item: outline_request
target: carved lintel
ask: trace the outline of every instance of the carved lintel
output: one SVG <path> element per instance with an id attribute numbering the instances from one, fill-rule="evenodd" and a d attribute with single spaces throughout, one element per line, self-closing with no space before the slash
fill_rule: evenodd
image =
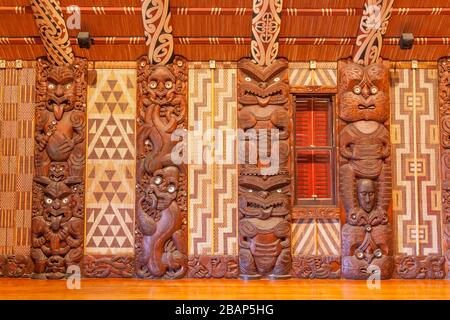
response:
<path id="1" fill-rule="evenodd" d="M 84 277 L 105 278 L 128 278 L 133 277 L 134 273 L 134 256 L 95 256 L 89 255 L 83 257 L 81 264 L 81 272 Z"/>
<path id="2" fill-rule="evenodd" d="M 328 86 L 302 86 L 300 87 L 294 87 L 290 89 L 291 93 L 296 94 L 313 94 L 311 93 L 320 94 L 330 94 L 337 93 L 337 89 L 336 87 Z"/>
<path id="3" fill-rule="evenodd" d="M 35 175 L 33 181 L 33 200 L 32 241 L 31 256 L 35 265 L 33 277 L 38 278 L 58 279 L 66 276 L 67 267 L 78 264 L 83 256 L 84 226 L 84 192 L 86 105 L 87 85 L 86 81 L 87 63 L 84 59 L 76 58 L 72 65 L 56 66 L 43 59 L 38 60 L 37 69 L 35 117 Z"/>
<path id="4" fill-rule="evenodd" d="M 29 256 L 21 255 L 0 255 L 0 277 L 18 278 L 25 277 L 29 277 L 33 271 L 34 265 L 32 260 Z"/>
<path id="5" fill-rule="evenodd" d="M 190 256 L 188 264 L 188 278 L 237 278 L 239 274 L 239 270 L 238 257 L 234 256 Z"/>
<path id="6" fill-rule="evenodd" d="M 437 255 L 420 256 L 416 256 L 400 255 L 395 257 L 395 277 L 403 279 L 441 279 L 445 278 L 445 257 Z"/>
<path id="7" fill-rule="evenodd" d="M 389 121 L 389 91 L 388 68 L 382 63 L 377 63 L 365 66 L 351 62 L 340 61 L 338 69 L 339 77 L 338 99 L 339 103 L 338 115 L 340 120 L 339 143 L 340 198 L 346 214 L 346 222 L 342 229 L 342 273 L 345 278 L 358 279 L 367 279 L 371 274 L 380 272 L 382 279 L 390 278 L 394 267 L 392 231 L 387 212 L 391 199 L 391 179 Z"/>
<path id="8" fill-rule="evenodd" d="M 146 40 L 146 44 L 149 48 L 148 53 L 149 64 L 164 65 L 172 62 L 174 51 L 174 44 L 172 32 L 170 4 L 170 0 L 142 0 L 142 16 Z"/>
<path id="9" fill-rule="evenodd" d="M 74 57 L 69 38 L 69 34 L 66 25 L 62 10 L 57 0 L 31 0 L 31 5 L 35 21 L 40 33 L 41 38 L 49 60 L 55 65 L 61 65 L 72 64 L 74 60 Z"/>
<path id="10" fill-rule="evenodd" d="M 185 160 L 187 139 L 183 139 L 186 132 L 187 122 L 187 64 L 185 59 L 177 56 L 171 65 L 151 65 L 147 57 L 141 58 L 138 62 L 137 81 L 138 87 L 137 118 L 136 213 L 135 244 L 136 260 L 135 264 L 137 276 L 145 278 L 165 278 L 172 279 L 184 277 L 187 271 L 187 171 Z"/>
<path id="11" fill-rule="evenodd" d="M 282 0 L 253 0 L 252 34 L 251 49 L 252 61 L 260 66 L 269 66 L 277 57 L 279 46 L 278 38 L 280 31 L 282 5 Z"/>
<path id="12" fill-rule="evenodd" d="M 288 70 L 288 62 L 284 59 L 275 60 L 270 66 L 262 67 L 255 64 L 249 59 L 241 59 L 238 63 L 238 124 L 243 133 L 238 143 L 240 161 L 239 174 L 239 255 L 240 277 L 246 279 L 257 279 L 263 277 L 278 279 L 289 278 L 291 269 L 291 223 L 292 193 L 290 152 L 292 144 L 292 105 L 289 93 Z M 270 160 L 265 163 L 263 156 L 271 154 Z M 263 138 L 267 133 L 267 139 Z"/>
<path id="13" fill-rule="evenodd" d="M 335 207 L 294 207 L 292 211 L 292 219 L 328 219 L 326 220 L 335 219 L 340 219 L 340 209 Z"/>
<path id="14" fill-rule="evenodd" d="M 297 255 L 293 256 L 292 269 L 293 276 L 300 278 L 307 279 L 339 279 L 341 275 L 341 264 L 339 256 L 328 256 Z"/>

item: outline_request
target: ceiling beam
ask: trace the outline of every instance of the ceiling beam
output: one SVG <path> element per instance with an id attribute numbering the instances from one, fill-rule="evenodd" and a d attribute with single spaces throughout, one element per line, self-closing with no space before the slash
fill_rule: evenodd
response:
<path id="1" fill-rule="evenodd" d="M 379 59 L 383 42 L 383 37 L 386 32 L 390 17 L 391 17 L 394 0 L 366 0 L 364 10 L 361 19 L 355 48 L 353 54 L 353 59 L 355 63 L 367 65 L 374 63 Z"/>
<path id="2" fill-rule="evenodd" d="M 174 52 L 174 42 L 172 32 L 170 5 L 170 0 L 160 0 L 156 1 L 152 0 L 143 0 L 141 10 L 146 41 L 145 43 L 148 47 L 148 56 L 150 64 L 163 65 L 169 63 L 173 60 Z"/>
<path id="3" fill-rule="evenodd" d="M 33 16 L 39 31 L 41 39 L 47 54 L 48 60 L 55 65 L 61 65 L 72 64 L 74 60 L 74 57 L 65 20 L 58 0 L 31 0 L 31 7 L 33 12 Z"/>

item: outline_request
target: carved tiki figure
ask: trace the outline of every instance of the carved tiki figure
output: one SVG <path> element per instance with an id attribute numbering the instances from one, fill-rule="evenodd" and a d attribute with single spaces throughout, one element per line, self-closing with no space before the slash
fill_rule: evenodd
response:
<path id="1" fill-rule="evenodd" d="M 183 133 L 186 127 L 186 99 L 187 67 L 186 62 L 183 58 L 175 57 L 173 64 L 164 66 L 156 66 L 150 65 L 146 57 L 139 60 L 138 73 L 138 113 L 137 124 L 138 130 L 137 141 L 138 159 L 137 167 L 136 238 L 136 272 L 139 277 L 152 278 L 182 278 L 187 271 L 187 247 L 186 230 L 187 219 L 186 187 L 187 181 L 185 164 L 176 161 L 173 157 L 183 160 L 182 148 L 176 149 L 183 143 L 171 136 L 178 129 Z"/>
<path id="2" fill-rule="evenodd" d="M 79 263 L 83 255 L 84 220 L 83 216 L 84 208 L 84 198 L 83 189 L 85 156 L 86 94 L 86 61 L 76 58 L 73 65 L 61 66 L 55 66 L 42 59 L 38 60 L 37 81 L 37 93 L 35 139 L 35 175 L 33 185 L 32 245 L 31 256 L 35 264 L 33 277 L 38 278 L 58 279 L 66 276 L 67 267 Z"/>
<path id="3" fill-rule="evenodd" d="M 240 277 L 246 279 L 257 279 L 262 277 L 279 278 L 290 278 L 291 260 L 290 244 L 291 181 L 289 157 L 291 138 L 292 119 L 291 100 L 289 95 L 288 72 L 288 62 L 283 59 L 278 59 L 269 66 L 265 67 L 257 66 L 249 59 L 241 59 L 238 64 L 238 119 L 239 127 L 245 134 L 239 138 L 240 165 L 239 172 L 239 257 Z M 263 170 L 275 164 L 274 170 L 266 171 Z M 274 136 L 270 129 L 279 131 Z M 275 143 L 280 149 L 272 149 Z M 267 134 L 267 138 L 263 140 L 263 134 Z"/>
<path id="4" fill-rule="evenodd" d="M 389 92 L 388 69 L 381 63 L 372 64 L 368 66 L 348 62 L 340 63 L 339 74 L 339 115 L 342 125 L 339 133 L 340 157 L 340 190 L 342 202 L 346 213 L 346 223 L 342 230 L 342 270 L 344 278 L 365 279 L 380 269 L 382 278 L 390 278 L 393 270 L 392 228 L 389 224 L 387 211 L 390 203 L 391 195 L 390 141 L 388 128 L 389 110 Z"/>

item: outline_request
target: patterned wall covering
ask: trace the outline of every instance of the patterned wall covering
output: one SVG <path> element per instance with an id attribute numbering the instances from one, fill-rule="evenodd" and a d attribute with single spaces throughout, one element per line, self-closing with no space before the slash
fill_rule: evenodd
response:
<path id="1" fill-rule="evenodd" d="M 88 138 L 86 180 L 86 244 L 85 253 L 92 255 L 133 255 L 134 249 L 134 226 L 135 184 L 135 124 L 136 102 L 136 72 L 133 65 L 132 69 L 97 68 L 91 75 L 96 74 L 96 79 L 90 82 L 88 90 Z"/>
<path id="2" fill-rule="evenodd" d="M 442 255 L 441 230 L 441 207 L 439 153 L 439 132 L 437 90 L 437 69 L 398 69 L 391 71 L 392 98 L 391 130 L 393 179 L 393 212 L 397 243 L 396 250 L 398 255 L 419 256 Z M 397 271 L 400 277 L 408 277 L 411 271 L 407 271 L 405 265 L 408 261 L 397 259 Z M 437 263 L 439 268 L 443 267 L 443 263 Z"/>
<path id="3" fill-rule="evenodd" d="M 30 232 L 32 211 L 31 204 L 33 169 L 33 129 L 35 86 L 35 74 L 34 63 L 23 62 L 23 69 L 15 69 L 15 62 L 6 62 L 6 69 L 0 69 L 0 254 L 9 254 L 28 255 L 30 251 Z"/>
<path id="4" fill-rule="evenodd" d="M 331 256 L 340 255 L 340 221 L 337 219 L 298 219 L 292 225 L 292 255 L 310 255 Z"/>
<path id="5" fill-rule="evenodd" d="M 227 161 L 206 164 L 200 155 L 204 154 L 208 156 L 215 155 L 219 157 L 219 148 L 211 149 L 211 138 L 203 134 L 213 128 L 224 133 L 228 130 L 235 131 L 236 125 L 236 65 L 228 63 L 217 64 L 216 69 L 210 69 L 208 64 L 202 63 L 191 63 L 189 73 L 189 132 L 197 129 L 197 133 L 189 136 L 189 152 L 190 156 L 189 175 L 189 250 L 190 256 L 207 255 L 237 255 L 237 167 L 234 161 L 235 144 L 230 145 L 233 152 L 220 157 Z M 223 139 L 216 136 L 216 146 L 220 140 L 225 144 L 225 133 Z M 203 147 L 200 142 L 203 136 Z"/>
<path id="6" fill-rule="evenodd" d="M 337 87 L 337 63 L 333 62 L 316 62 L 316 69 L 312 70 L 310 68 L 310 63 L 299 62 L 297 63 L 289 63 L 289 75 L 290 83 L 291 87 L 319 86 L 324 87 Z"/>

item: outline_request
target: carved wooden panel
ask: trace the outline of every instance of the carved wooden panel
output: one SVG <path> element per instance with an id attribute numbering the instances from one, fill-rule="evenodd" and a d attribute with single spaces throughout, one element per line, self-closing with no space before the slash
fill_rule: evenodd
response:
<path id="1" fill-rule="evenodd" d="M 182 159 L 185 153 L 183 149 L 185 142 L 180 142 L 180 138 L 171 137 L 176 134 L 181 137 L 187 126 L 187 64 L 185 58 L 175 57 L 173 63 L 165 66 L 159 65 L 151 65 L 147 57 L 143 57 L 138 62 L 137 80 L 138 86 L 137 126 L 136 207 L 135 249 L 136 257 L 136 276 L 147 278 L 181 278 L 186 274 L 188 261 L 187 254 L 187 168 Z"/>
<path id="2" fill-rule="evenodd" d="M 34 265 L 32 260 L 29 256 L 25 255 L 0 255 L 0 277 L 20 278 L 21 277 L 29 277 L 33 271 Z"/>
<path id="3" fill-rule="evenodd" d="M 441 149 L 442 181 L 442 211 L 443 217 L 444 243 L 444 252 L 447 262 L 447 270 L 449 273 L 450 267 L 450 57 L 439 60 L 439 97 L 440 119 L 441 141 L 442 151 Z"/>
<path id="4" fill-rule="evenodd" d="M 443 279 L 445 276 L 445 258 L 440 255 L 417 256 L 405 255 L 400 255 L 395 257 L 395 277 L 403 279 Z"/>
<path id="5" fill-rule="evenodd" d="M 269 66 L 277 57 L 279 46 L 278 38 L 280 31 L 282 4 L 282 0 L 253 0 L 252 34 L 251 47 L 251 53 L 254 62 L 260 66 Z"/>
<path id="6" fill-rule="evenodd" d="M 103 278 L 126 278 L 133 277 L 134 273 L 134 256 L 97 256 L 87 255 L 83 257 L 81 264 L 81 270 L 82 274 L 86 277 Z"/>
<path id="7" fill-rule="evenodd" d="M 54 279 L 64 277 L 68 266 L 78 264 L 83 256 L 84 224 L 84 185 L 85 151 L 86 103 L 87 84 L 86 82 L 87 64 L 85 60 L 76 57 L 72 65 L 64 66 L 55 66 L 44 60 L 40 59 L 37 66 L 35 140 L 35 174 L 33 188 L 32 247 L 31 256 L 35 264 L 33 277 Z"/>
<path id="8" fill-rule="evenodd" d="M 305 256 L 293 255 L 292 270 L 293 276 L 300 278 L 307 279 L 339 279 L 341 274 L 341 265 L 339 256 L 319 256 L 307 255 Z"/>
<path id="9" fill-rule="evenodd" d="M 193 278 L 237 278 L 239 273 L 239 269 L 238 258 L 235 256 L 190 256 L 188 264 L 188 277 Z"/>
<path id="10" fill-rule="evenodd" d="M 365 66 L 350 62 L 339 62 L 339 85 L 338 89 L 340 128 L 339 134 L 340 188 L 341 199 L 346 215 L 346 223 L 342 229 L 342 273 L 345 278 L 358 279 L 367 279 L 371 273 L 381 272 L 381 279 L 390 278 L 394 267 L 392 236 L 392 230 L 388 217 L 388 210 L 391 198 L 390 140 L 388 123 L 389 119 L 389 89 L 388 68 L 382 63 L 377 63 Z"/>
<path id="11" fill-rule="evenodd" d="M 291 268 L 291 222 L 292 193 L 290 156 L 292 143 L 292 103 L 289 95 L 288 64 L 285 59 L 275 60 L 270 66 L 264 67 L 256 65 L 249 59 L 241 59 L 238 63 L 238 125 L 242 134 L 238 140 L 239 158 L 239 229 L 238 233 L 240 276 L 245 279 L 257 279 L 265 276 L 276 279 L 289 277 Z M 273 134 L 270 138 L 264 139 L 264 134 Z M 274 132 L 278 129 L 278 137 Z"/>
<path id="12" fill-rule="evenodd" d="M 35 21 L 40 33 L 41 38 L 49 60 L 56 65 L 72 64 L 74 60 L 74 56 L 70 42 L 69 35 L 60 5 L 58 0 L 32 0 L 31 5 Z"/>

